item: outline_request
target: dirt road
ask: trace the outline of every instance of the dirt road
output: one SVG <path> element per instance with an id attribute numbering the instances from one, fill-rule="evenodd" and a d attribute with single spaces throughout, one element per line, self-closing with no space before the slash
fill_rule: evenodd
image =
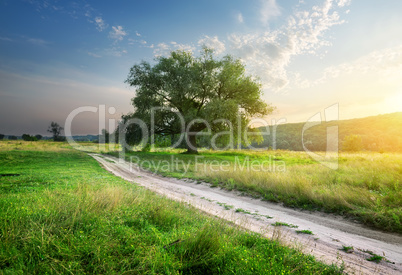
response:
<path id="1" fill-rule="evenodd" d="M 267 238 L 276 238 L 286 245 L 301 248 L 303 252 L 313 255 L 318 259 L 327 263 L 340 263 L 344 262 L 346 270 L 349 274 L 402 274 L 402 236 L 373 230 L 351 222 L 337 216 L 320 213 L 312 213 L 294 210 L 275 204 L 248 197 L 242 196 L 238 192 L 228 191 L 217 188 L 211 188 L 209 184 L 199 184 L 192 181 L 187 181 L 163 177 L 141 170 L 136 166 L 113 157 L 94 154 L 90 154 L 110 172 L 126 180 L 136 183 L 171 199 L 188 203 L 203 211 L 234 223 L 252 231 L 264 234 Z M 366 260 L 371 256 L 368 251 L 387 258 L 378 264 Z M 276 222 L 281 222 L 299 226 L 296 228 L 271 226 Z M 297 234 L 295 230 L 311 230 L 315 235 Z M 347 253 L 341 250 L 343 246 L 353 247 L 352 253 Z"/>

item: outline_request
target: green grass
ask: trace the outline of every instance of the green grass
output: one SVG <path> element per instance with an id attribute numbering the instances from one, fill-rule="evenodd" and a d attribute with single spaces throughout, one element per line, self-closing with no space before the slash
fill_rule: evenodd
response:
<path id="1" fill-rule="evenodd" d="M 370 257 L 366 260 L 368 261 L 372 261 L 378 263 L 379 263 L 385 258 L 383 257 L 378 255 L 374 255 Z"/>
<path id="2" fill-rule="evenodd" d="M 297 228 L 299 227 L 295 225 L 282 222 L 276 222 L 271 225 L 276 226 L 283 226 L 293 228 Z"/>
<path id="3" fill-rule="evenodd" d="M 0 142 L 0 174 L 15 173 L 21 175 L 14 177 L 0 177 L 0 274 L 198 274 L 264 274 L 268 273 L 285 274 L 293 273 L 298 274 L 315 273 L 326 274 L 339 274 L 343 271 L 334 265 L 328 266 L 316 261 L 312 256 L 306 256 L 299 251 L 282 246 L 279 242 L 263 238 L 259 235 L 245 232 L 218 219 L 205 215 L 184 203 L 174 202 L 114 176 L 103 169 L 95 160 L 84 153 L 69 149 L 68 145 L 62 143 Z"/>
<path id="4" fill-rule="evenodd" d="M 296 232 L 297 234 L 301 234 L 314 235 L 312 231 L 310 230 L 297 230 Z"/>
<path id="5" fill-rule="evenodd" d="M 381 262 L 383 260 L 387 261 L 388 262 L 389 262 L 385 257 L 378 255 L 369 250 L 364 250 L 362 251 L 371 255 L 372 256 L 366 259 L 368 261 L 372 261 L 377 263 L 377 264 Z"/>
<path id="6" fill-rule="evenodd" d="M 217 202 L 217 204 L 223 207 L 224 207 L 225 210 L 229 210 L 234 208 L 234 206 L 233 205 L 229 205 L 225 203 L 223 203 Z"/>
<path id="7" fill-rule="evenodd" d="M 138 164 L 142 168 L 167 176 L 182 178 L 190 178 L 211 183 L 211 187 L 220 187 L 230 190 L 234 189 L 250 195 L 274 202 L 280 202 L 289 207 L 311 210 L 316 210 L 343 215 L 368 226 L 392 232 L 402 233 L 402 167 L 402 153 L 340 153 L 338 170 L 332 170 L 311 159 L 305 152 L 275 151 L 219 151 L 201 150 L 199 156 L 180 154 L 181 150 L 160 150 L 148 153 L 138 152 L 126 152 L 126 159 Z M 117 157 L 119 152 L 108 152 Z"/>
<path id="8" fill-rule="evenodd" d="M 347 253 L 352 253 L 354 250 L 353 246 L 341 246 L 343 247 L 339 250 L 341 250 Z"/>
<path id="9" fill-rule="evenodd" d="M 235 208 L 235 212 L 247 214 L 251 214 L 252 213 L 248 211 L 241 208 L 237 208 L 236 210 Z"/>

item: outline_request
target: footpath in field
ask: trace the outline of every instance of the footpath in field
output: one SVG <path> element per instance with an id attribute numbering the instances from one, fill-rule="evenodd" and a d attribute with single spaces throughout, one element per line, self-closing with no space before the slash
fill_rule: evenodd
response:
<path id="1" fill-rule="evenodd" d="M 287 245 L 301 248 L 303 252 L 316 256 L 320 260 L 327 263 L 344 263 L 346 271 L 351 274 L 402 274 L 402 236 L 369 229 L 336 216 L 319 213 L 311 213 L 289 209 L 279 205 L 243 196 L 239 192 L 227 191 L 217 188 L 212 188 L 207 184 L 200 184 L 195 182 L 163 177 L 141 170 L 133 164 L 113 157 L 96 154 L 90 154 L 110 172 L 129 181 L 134 182 L 171 199 L 186 202 L 199 209 L 210 214 L 232 222 L 249 230 L 263 234 L 267 237 L 278 239 Z M 371 258 L 380 262 L 368 261 Z"/>

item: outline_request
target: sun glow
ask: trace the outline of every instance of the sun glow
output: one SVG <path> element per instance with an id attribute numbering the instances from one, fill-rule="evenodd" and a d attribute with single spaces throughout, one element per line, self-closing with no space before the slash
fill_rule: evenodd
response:
<path id="1" fill-rule="evenodd" d="M 402 110 L 402 87 L 398 92 L 384 99 L 384 105 L 383 103 L 384 109 L 384 113 L 401 112 Z"/>

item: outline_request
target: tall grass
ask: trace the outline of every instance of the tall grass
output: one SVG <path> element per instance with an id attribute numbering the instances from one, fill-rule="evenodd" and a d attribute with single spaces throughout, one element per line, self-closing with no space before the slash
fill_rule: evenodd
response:
<path id="1" fill-rule="evenodd" d="M 214 186 L 221 186 L 229 190 L 234 189 L 259 196 L 270 201 L 281 202 L 288 206 L 298 208 L 313 210 L 320 210 L 347 216 L 373 227 L 384 230 L 402 233 L 402 153 L 339 153 L 339 168 L 335 170 L 330 169 L 313 160 L 305 152 L 273 151 L 232 151 L 216 152 L 204 150 L 197 156 L 179 154 L 172 150 L 158 152 L 145 153 L 139 152 L 126 152 L 127 159 L 138 163 L 141 167 L 164 175 L 182 178 L 186 177 L 209 182 Z M 170 165 L 172 169 L 168 170 L 158 170 L 151 164 L 157 164 L 162 161 L 170 162 L 172 157 L 177 161 L 177 165 Z M 109 154 L 117 156 L 117 152 Z M 258 169 L 253 169 L 253 164 Z"/>
<path id="2" fill-rule="evenodd" d="M 53 144 L 49 145 L 37 143 L 38 147 L 47 151 L 24 150 L 30 143 L 18 143 L 18 148 L 13 144 L 9 144 L 9 150 L 3 148 L 0 152 L 0 174 L 17 173 L 21 176 L 9 177 L 0 177 L 0 273 L 9 274 L 158 274 L 243 274 L 290 273 L 303 274 L 308 273 L 339 274 L 342 270 L 333 265 L 329 266 L 320 263 L 296 250 L 283 247 L 277 242 L 263 238 L 258 235 L 244 232 L 212 217 L 204 215 L 188 205 L 163 198 L 145 189 L 115 177 L 101 168 L 97 162 L 83 153 L 64 148 L 65 144 Z"/>
<path id="3" fill-rule="evenodd" d="M 22 150 L 23 151 L 51 151 L 55 152 L 62 151 L 67 151 L 71 150 L 71 146 L 65 143 L 56 142 L 50 141 L 23 141 L 21 140 L 17 141 L 5 140 L 1 140 L 0 143 L 0 151 Z"/>
<path id="4" fill-rule="evenodd" d="M 342 214 L 353 217 L 364 223 L 380 229 L 402 233 L 402 186 L 401 182 L 402 176 L 402 154 L 390 154 L 384 155 L 373 153 L 363 154 L 341 154 L 339 169 L 335 170 L 329 169 L 318 163 L 306 165 L 288 165 L 285 170 L 277 171 L 246 171 L 233 165 L 225 171 L 214 169 L 198 169 L 197 175 L 210 181 L 219 181 L 225 188 L 242 190 L 259 194 L 267 200 L 281 202 L 288 206 L 306 209 L 315 209 Z"/>

